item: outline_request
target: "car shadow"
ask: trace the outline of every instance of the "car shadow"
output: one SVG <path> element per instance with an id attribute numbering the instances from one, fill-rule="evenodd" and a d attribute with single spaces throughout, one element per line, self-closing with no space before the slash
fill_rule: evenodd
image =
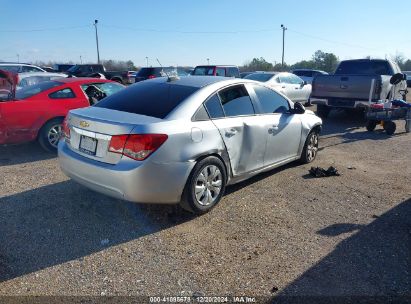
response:
<path id="1" fill-rule="evenodd" d="M 194 217 L 174 206 L 136 204 L 117 200 L 92 192 L 71 181 L 65 181 L 9 196 L 0 198 L 0 282 L 8 280 L 52 266 L 81 258 L 110 247 L 142 237 L 181 223 Z"/>
<path id="2" fill-rule="evenodd" d="M 366 122 L 361 113 L 351 112 L 353 111 L 333 110 L 328 118 L 324 119 L 321 134 L 322 139 L 329 139 L 335 137 L 343 140 L 341 142 L 323 146 L 322 144 L 319 149 L 320 151 L 326 148 L 359 141 L 366 140 L 386 140 L 390 138 L 402 136 L 406 135 L 408 133 L 398 131 L 393 135 L 387 135 L 383 129 L 378 126 L 376 130 L 372 132 L 367 131 L 365 127 Z"/>
<path id="3" fill-rule="evenodd" d="M 334 250 L 315 265 L 290 284 L 275 297 L 273 303 L 407 303 L 411 298 L 411 198 L 380 216 L 374 216 L 375 220 L 368 225 L 346 224 L 336 224 L 322 229 L 316 233 L 324 236 L 333 237 L 343 233 L 358 231 L 338 244 Z"/>
<path id="4" fill-rule="evenodd" d="M 57 154 L 53 153 L 47 152 L 39 146 L 37 142 L 32 142 L 16 145 L 0 145 L 0 167 L 4 166 L 28 163 L 31 162 L 44 160 L 51 159 L 57 157 Z"/>

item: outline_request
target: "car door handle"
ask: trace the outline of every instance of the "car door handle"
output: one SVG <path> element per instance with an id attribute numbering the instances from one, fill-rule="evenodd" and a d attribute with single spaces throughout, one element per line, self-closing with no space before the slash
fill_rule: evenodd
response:
<path id="1" fill-rule="evenodd" d="M 274 125 L 268 129 L 268 133 L 271 134 L 272 134 L 277 130 L 279 129 L 278 125 Z"/>
<path id="2" fill-rule="evenodd" d="M 287 88 L 285 87 L 287 86 L 282 86 L 283 89 Z"/>
<path id="3" fill-rule="evenodd" d="M 234 136 L 237 132 L 237 130 L 233 128 L 231 128 L 231 129 L 225 132 L 226 137 L 230 137 Z"/>

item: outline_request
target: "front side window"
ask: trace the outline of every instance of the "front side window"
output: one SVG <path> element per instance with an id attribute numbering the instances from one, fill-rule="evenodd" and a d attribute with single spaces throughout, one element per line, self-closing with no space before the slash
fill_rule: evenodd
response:
<path id="1" fill-rule="evenodd" d="M 256 94 L 260 103 L 262 112 L 265 114 L 280 113 L 285 113 L 289 111 L 289 105 L 287 100 L 279 94 L 272 90 L 262 86 L 255 85 L 253 87 Z"/>
<path id="2" fill-rule="evenodd" d="M 73 91 L 69 88 L 66 88 L 49 94 L 49 97 L 52 99 L 62 99 L 75 98 L 75 95 Z"/>
<path id="3" fill-rule="evenodd" d="M 210 66 L 206 67 L 196 67 L 193 72 L 193 75 L 200 76 L 205 76 L 205 75 L 209 76 L 213 75 L 214 71 L 214 67 Z"/>
<path id="4" fill-rule="evenodd" d="M 236 116 L 253 115 L 255 114 L 251 99 L 244 85 L 238 85 L 223 90 L 219 92 L 219 96 L 226 116 Z"/>
<path id="5" fill-rule="evenodd" d="M 303 80 L 299 77 L 295 75 L 290 74 L 288 77 L 289 77 L 291 85 L 292 84 L 302 84 L 303 82 Z"/>
<path id="6" fill-rule="evenodd" d="M 22 68 L 22 72 L 44 72 L 40 69 L 32 66 L 23 66 Z"/>
<path id="7" fill-rule="evenodd" d="M 237 77 L 239 77 L 239 73 L 238 69 L 234 68 L 235 67 L 232 67 L 228 68 L 228 75 L 226 76 L 231 77 L 239 78 Z"/>

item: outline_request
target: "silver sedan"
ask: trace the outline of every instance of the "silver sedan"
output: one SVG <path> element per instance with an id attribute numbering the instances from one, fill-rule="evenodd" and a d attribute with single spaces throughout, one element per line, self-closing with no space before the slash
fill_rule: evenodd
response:
<path id="1" fill-rule="evenodd" d="M 308 102 L 312 90 L 312 86 L 296 75 L 289 73 L 283 72 L 279 73 L 275 72 L 257 72 L 251 74 L 244 77 L 246 79 L 254 80 L 264 82 L 265 84 L 287 96 L 288 98 L 294 102 L 300 102 L 304 103 Z"/>
<path id="2" fill-rule="evenodd" d="M 156 203 L 180 203 L 183 208 L 198 214 L 206 212 L 216 205 L 223 195 L 226 185 L 233 184 L 260 173 L 296 160 L 306 163 L 312 162 L 316 156 L 318 148 L 318 136 L 323 122 L 311 111 L 306 110 L 299 102 L 295 104 L 283 95 L 263 84 L 250 80 L 201 76 L 197 77 L 171 78 L 166 77 L 140 82 L 104 99 L 95 106 L 70 111 L 64 123 L 65 138 L 60 141 L 58 149 L 60 166 L 68 176 L 89 188 L 113 197 L 135 202 Z"/>

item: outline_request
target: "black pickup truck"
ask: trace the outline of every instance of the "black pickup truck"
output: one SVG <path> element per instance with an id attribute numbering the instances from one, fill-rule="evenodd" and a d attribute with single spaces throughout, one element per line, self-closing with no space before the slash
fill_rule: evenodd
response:
<path id="1" fill-rule="evenodd" d="M 360 59 L 356 60 L 347 60 L 340 63 L 333 75 L 319 75 L 314 78 L 312 85 L 312 92 L 310 98 L 311 104 L 317 104 L 317 112 L 321 117 L 326 117 L 332 108 L 357 109 L 363 109 L 368 107 L 370 96 L 372 102 L 391 98 L 392 92 L 392 86 L 390 83 L 391 76 L 401 72 L 399 66 L 394 62 L 390 60 L 372 59 Z M 402 99 L 406 86 L 406 82 L 404 81 L 395 87 L 393 98 Z"/>
<path id="2" fill-rule="evenodd" d="M 99 64 L 80 64 L 70 67 L 65 73 L 71 76 L 80 77 L 97 77 L 99 73 L 107 79 L 115 81 L 123 84 L 127 84 L 134 83 L 134 71 L 107 71 L 103 65 Z"/>

